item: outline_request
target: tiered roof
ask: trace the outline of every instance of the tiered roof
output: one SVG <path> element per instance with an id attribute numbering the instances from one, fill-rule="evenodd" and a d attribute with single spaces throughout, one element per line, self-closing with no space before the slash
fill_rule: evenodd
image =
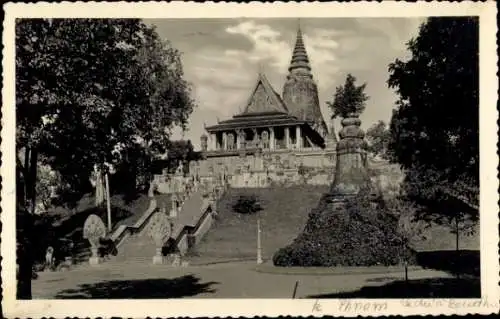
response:
<path id="1" fill-rule="evenodd" d="M 306 124 L 306 122 L 298 119 L 290 115 L 285 104 L 277 92 L 273 88 L 264 74 L 259 73 L 258 79 L 254 89 L 248 99 L 243 112 L 232 117 L 231 119 L 219 122 L 217 125 L 206 127 L 207 132 L 221 131 L 230 129 L 245 128 L 251 128 L 271 126 Z"/>

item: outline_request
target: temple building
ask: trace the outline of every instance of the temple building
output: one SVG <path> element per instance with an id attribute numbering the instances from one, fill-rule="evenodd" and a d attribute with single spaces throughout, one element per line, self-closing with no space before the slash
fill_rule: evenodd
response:
<path id="1" fill-rule="evenodd" d="M 258 75 L 257 80 L 245 105 L 242 112 L 233 116 L 229 119 L 221 121 L 214 125 L 205 126 L 206 134 L 201 135 L 201 149 L 206 162 L 210 166 L 224 165 L 226 167 L 242 167 L 241 158 L 257 156 L 262 153 L 265 157 L 293 163 L 286 165 L 293 166 L 300 164 L 313 167 L 322 167 L 335 165 L 335 149 L 337 138 L 332 125 L 328 128 L 321 113 L 316 82 L 314 81 L 311 67 L 300 27 L 297 31 L 296 40 L 282 94 L 278 94 L 266 77 L 261 71 Z"/>

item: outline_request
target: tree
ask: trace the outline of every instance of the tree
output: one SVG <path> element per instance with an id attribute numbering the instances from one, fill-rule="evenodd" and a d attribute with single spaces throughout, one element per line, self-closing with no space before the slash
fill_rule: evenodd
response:
<path id="1" fill-rule="evenodd" d="M 89 177 L 96 164 L 106 174 L 108 167 L 122 166 L 129 150 L 141 148 L 145 159 L 163 146 L 170 135 L 172 126 L 185 125 L 194 106 L 188 83 L 184 81 L 179 53 L 166 42 L 161 41 L 154 29 L 147 26 L 138 19 L 20 19 L 16 25 L 16 129 L 18 200 L 22 212 L 33 213 L 36 205 L 37 166 L 42 161 L 60 174 L 61 180 L 73 202 L 91 189 Z M 19 291 L 23 298 L 30 298 L 30 291 Z"/>
<path id="2" fill-rule="evenodd" d="M 421 26 L 418 37 L 409 41 L 408 48 L 413 56 L 406 63 L 398 59 L 389 66 L 390 77 L 388 83 L 391 88 L 395 88 L 400 97 L 397 103 L 397 108 L 393 113 L 390 126 L 391 138 L 389 145 L 394 160 L 400 163 L 406 168 L 422 165 L 427 168 L 442 172 L 452 181 L 464 174 L 472 178 L 474 183 L 478 180 L 479 164 L 479 125 L 478 74 L 479 70 L 478 51 L 478 19 L 465 17 L 455 18 L 431 18 Z"/>
<path id="3" fill-rule="evenodd" d="M 397 230 L 401 244 L 401 256 L 405 269 L 405 281 L 408 281 L 408 257 L 406 248 L 411 245 L 415 241 L 425 239 L 427 234 L 428 224 L 418 218 L 418 212 L 419 208 L 412 202 L 406 199 L 405 197 L 398 194 L 385 201 L 389 212 L 398 219 Z"/>
<path id="4" fill-rule="evenodd" d="M 390 137 L 390 133 L 385 122 L 383 121 L 379 121 L 374 124 L 368 129 L 366 133 L 366 137 L 368 142 L 368 149 L 375 155 L 379 155 L 385 158 Z"/>
<path id="5" fill-rule="evenodd" d="M 174 173 L 180 165 L 178 164 L 183 164 L 183 171 L 188 173 L 189 167 L 189 161 L 196 161 L 202 159 L 202 153 L 194 151 L 194 148 L 190 140 L 177 140 L 175 141 L 169 141 L 166 147 L 168 150 L 166 156 L 160 156 L 160 159 L 155 161 L 155 170 L 159 171 L 162 169 L 166 168 L 169 173 Z"/>
<path id="6" fill-rule="evenodd" d="M 390 76 L 388 82 L 389 87 L 394 88 L 398 94 L 397 108 L 393 112 L 390 128 L 389 152 L 392 160 L 401 164 L 407 173 L 404 185 L 409 198 L 428 207 L 420 218 L 429 218 L 444 222 L 455 221 L 458 226 L 465 215 L 476 221 L 478 217 L 479 175 L 479 117 L 478 82 L 479 62 L 478 58 L 479 26 L 477 18 L 463 17 L 448 17 L 444 18 L 430 18 L 421 25 L 418 36 L 407 43 L 412 57 L 407 61 L 397 60 L 389 65 Z"/>
<path id="7" fill-rule="evenodd" d="M 363 112 L 366 106 L 366 102 L 369 98 L 365 93 L 366 83 L 359 86 L 355 86 L 356 78 L 349 73 L 346 78 L 345 84 L 337 87 L 334 95 L 333 102 L 328 101 L 327 104 L 331 109 L 333 114 L 332 118 L 340 117 L 344 118 L 348 117 L 349 114 L 354 113 L 359 115 Z"/>

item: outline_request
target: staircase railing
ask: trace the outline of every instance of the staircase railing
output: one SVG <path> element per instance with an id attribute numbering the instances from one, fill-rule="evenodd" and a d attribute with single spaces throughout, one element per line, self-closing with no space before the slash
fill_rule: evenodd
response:
<path id="1" fill-rule="evenodd" d="M 188 225 L 184 225 L 178 233 L 173 239 L 172 243 L 176 250 L 183 255 L 194 247 L 197 238 L 196 234 L 201 230 L 208 218 L 213 218 L 213 214 L 216 210 L 217 201 L 222 197 L 227 189 L 227 185 L 218 188 L 220 192 L 215 192 L 216 187 L 212 191 L 212 199 L 204 198 L 202 202 L 202 206 L 200 207 L 201 215 L 194 224 Z M 202 237 L 205 234 L 198 234 Z"/>
<path id="2" fill-rule="evenodd" d="M 201 211 L 199 217 L 195 215 L 193 221 L 186 221 L 184 225 L 179 225 L 180 229 L 172 234 L 171 242 L 177 250 L 183 254 L 193 247 L 195 243 L 197 235 L 203 236 L 210 226 L 201 234 L 198 233 L 206 226 L 207 219 L 211 218 L 216 209 L 217 200 L 222 197 L 228 187 L 228 184 L 219 185 L 215 186 L 209 193 L 210 198 L 206 198 L 206 194 L 202 194 L 201 206 L 196 207 Z M 125 241 L 129 237 L 133 234 L 142 231 L 146 226 L 151 218 L 158 209 L 158 204 L 156 199 L 152 198 L 149 207 L 137 222 L 132 225 L 121 225 L 113 232 L 110 238 L 113 242 L 118 249 Z M 194 200 L 193 195 L 202 192 L 199 188 L 197 182 L 184 190 L 187 198 L 183 202 L 179 210 L 181 215 L 186 204 L 190 200 Z M 190 237 L 195 235 L 195 239 Z"/>
<path id="3" fill-rule="evenodd" d="M 132 225 L 122 225 L 118 227 L 116 231 L 112 234 L 110 238 L 114 244 L 116 248 L 120 247 L 124 243 L 125 239 L 129 237 L 131 234 L 136 233 L 142 230 L 145 226 L 151 217 L 157 209 L 157 200 L 152 197 L 150 204 L 148 208 L 137 222 Z"/>

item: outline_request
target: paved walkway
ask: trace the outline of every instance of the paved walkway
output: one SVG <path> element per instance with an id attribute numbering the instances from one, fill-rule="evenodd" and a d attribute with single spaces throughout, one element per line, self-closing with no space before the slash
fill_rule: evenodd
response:
<path id="1" fill-rule="evenodd" d="M 297 281 L 298 283 L 296 298 L 305 298 L 314 296 L 327 297 L 339 297 L 338 293 L 359 292 L 362 287 L 374 287 L 381 291 L 389 291 L 381 288 L 403 279 L 403 273 L 391 272 L 386 274 L 300 275 L 289 275 L 257 272 L 255 262 L 235 262 L 231 263 L 173 268 L 166 266 L 157 266 L 146 264 L 105 264 L 94 267 L 80 267 L 68 271 L 40 273 L 38 279 L 33 281 L 33 299 L 72 298 L 175 298 L 191 297 L 202 298 L 291 298 Z M 416 270 L 409 273 L 410 279 L 417 281 L 428 280 L 447 280 L 450 276 L 446 273 L 429 270 Z"/>

